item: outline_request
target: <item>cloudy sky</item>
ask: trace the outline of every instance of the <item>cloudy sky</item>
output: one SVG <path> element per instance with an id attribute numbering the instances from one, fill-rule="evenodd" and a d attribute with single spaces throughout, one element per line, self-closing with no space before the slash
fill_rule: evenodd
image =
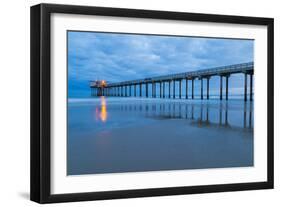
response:
<path id="1" fill-rule="evenodd" d="M 109 82 L 115 82 L 177 73 L 197 70 L 226 65 L 253 61 L 253 54 L 254 40 L 244 40 L 205 38 L 145 35 L 104 33 L 88 32 L 68 32 L 68 88 L 70 97 L 85 97 L 90 95 L 89 82 L 91 80 L 103 79 Z M 230 80 L 230 88 L 234 93 L 238 93 L 242 92 L 243 86 L 243 75 L 234 75 Z M 218 81 L 212 81 L 212 77 L 210 84 L 210 88 L 215 94 Z"/>

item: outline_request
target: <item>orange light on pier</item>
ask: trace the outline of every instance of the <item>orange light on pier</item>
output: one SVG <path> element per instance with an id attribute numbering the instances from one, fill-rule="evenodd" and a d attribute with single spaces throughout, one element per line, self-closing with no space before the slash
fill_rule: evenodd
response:
<path id="1" fill-rule="evenodd" d="M 105 80 L 102 80 L 101 82 L 101 86 L 104 87 L 107 85 Z"/>

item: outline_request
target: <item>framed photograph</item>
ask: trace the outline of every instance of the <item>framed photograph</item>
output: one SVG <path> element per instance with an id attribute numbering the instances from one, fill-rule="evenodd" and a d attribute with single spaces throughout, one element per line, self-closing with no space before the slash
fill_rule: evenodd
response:
<path id="1" fill-rule="evenodd" d="M 217 192 L 273 188 L 273 19 L 269 18 L 187 13 L 145 10 L 46 4 L 31 6 L 31 200 L 42 203 L 94 200 Z"/>

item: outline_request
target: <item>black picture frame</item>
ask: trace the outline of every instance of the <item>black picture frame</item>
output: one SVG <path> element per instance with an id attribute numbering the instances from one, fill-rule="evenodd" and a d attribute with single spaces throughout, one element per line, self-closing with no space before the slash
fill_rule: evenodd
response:
<path id="1" fill-rule="evenodd" d="M 274 126 L 274 81 L 273 60 L 274 34 L 274 19 L 268 18 L 221 15 L 159 11 L 96 7 L 67 5 L 45 4 L 40 4 L 31 7 L 31 34 L 30 38 L 31 42 L 31 107 L 31 149 L 30 200 L 41 203 L 66 202 L 125 198 L 187 194 L 234 191 L 261 189 L 269 189 L 273 188 L 274 166 L 273 138 Z M 51 113 L 50 115 L 51 100 L 50 79 L 51 81 L 50 66 L 50 31 L 51 33 L 50 16 L 53 13 L 59 13 L 124 17 L 144 18 L 168 20 L 179 20 L 183 21 L 227 23 L 255 25 L 263 25 L 267 26 L 268 41 L 267 56 L 268 60 L 267 71 L 268 78 L 267 83 L 267 111 L 268 115 L 267 120 L 267 125 L 268 129 L 267 134 L 267 181 L 263 182 L 255 182 L 232 184 L 206 185 L 200 186 L 173 187 L 161 188 L 96 192 L 75 193 L 67 194 L 50 194 L 51 185 L 50 180 L 51 161 L 50 157 L 51 145 L 50 141 Z"/>

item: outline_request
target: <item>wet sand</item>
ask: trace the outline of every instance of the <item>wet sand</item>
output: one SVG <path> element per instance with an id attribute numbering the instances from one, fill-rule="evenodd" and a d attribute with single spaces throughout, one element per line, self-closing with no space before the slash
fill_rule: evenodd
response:
<path id="1" fill-rule="evenodd" d="M 197 169 L 253 166 L 253 109 L 251 104 L 238 100 L 225 102 L 213 101 L 172 100 L 150 99 L 117 98 L 106 99 L 74 100 L 69 101 L 68 122 L 68 128 L 67 171 L 68 175 L 74 175 L 104 173 L 134 172 L 168 170 Z"/>

